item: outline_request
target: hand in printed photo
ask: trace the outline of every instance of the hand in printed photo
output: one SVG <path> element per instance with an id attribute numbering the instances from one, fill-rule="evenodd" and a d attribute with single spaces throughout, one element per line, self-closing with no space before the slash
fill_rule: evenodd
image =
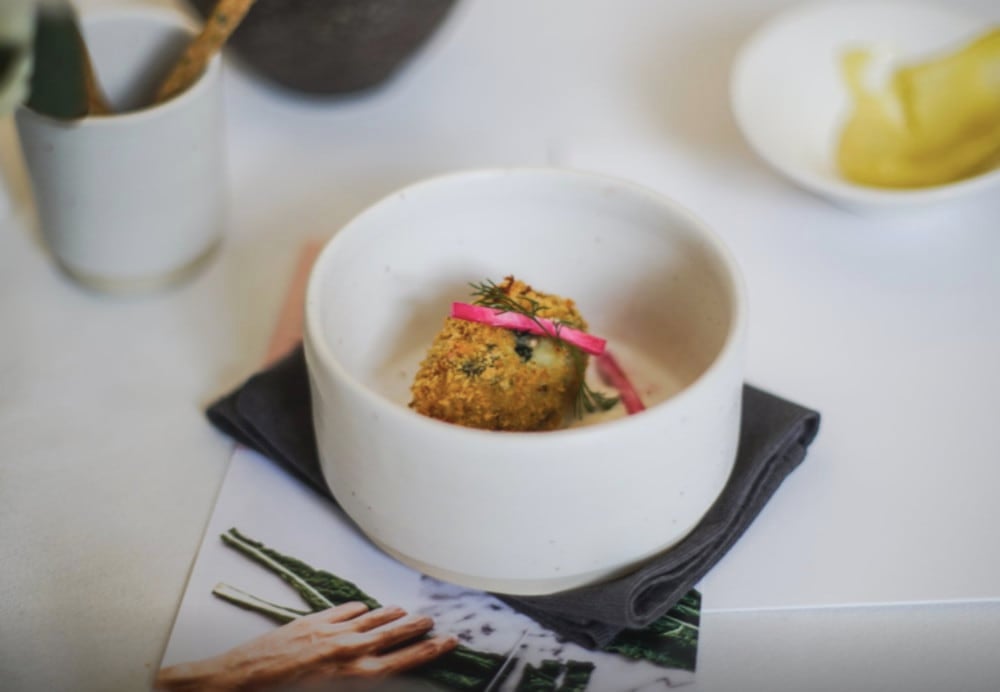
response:
<path id="1" fill-rule="evenodd" d="M 336 678 L 376 678 L 393 675 L 424 664 L 453 649 L 457 644 L 456 638 L 443 636 L 424 638 L 434 625 L 433 620 L 425 616 L 409 616 L 399 607 L 385 607 L 370 611 L 363 603 L 351 602 L 303 617 L 209 659 L 176 665 L 162 669 L 156 679 L 155 688 L 166 691 L 234 692 L 240 690 L 257 690 L 309 683 Z"/>

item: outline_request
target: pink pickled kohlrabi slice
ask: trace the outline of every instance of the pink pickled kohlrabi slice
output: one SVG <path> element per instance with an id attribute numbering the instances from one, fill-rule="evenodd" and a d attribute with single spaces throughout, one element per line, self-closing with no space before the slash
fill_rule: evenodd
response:
<path id="1" fill-rule="evenodd" d="M 618 391 L 622 404 L 629 415 L 645 410 L 645 406 L 638 393 L 625 373 L 610 352 L 606 351 L 596 357 L 596 366 L 598 374 L 605 383 Z"/>
<path id="2" fill-rule="evenodd" d="M 553 337 L 575 346 L 587 353 L 595 356 L 604 353 L 606 342 L 605 340 L 582 331 L 542 318 L 532 318 L 516 312 L 509 312 L 489 307 L 456 302 L 452 306 L 451 317 L 508 329 L 527 332 L 541 336 Z"/>

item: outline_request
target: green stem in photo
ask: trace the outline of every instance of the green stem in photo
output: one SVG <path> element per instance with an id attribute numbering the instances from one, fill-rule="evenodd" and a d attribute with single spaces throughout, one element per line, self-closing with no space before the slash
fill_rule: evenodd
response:
<path id="1" fill-rule="evenodd" d="M 381 605 L 362 591 L 354 584 L 322 570 L 317 570 L 294 558 L 286 556 L 244 536 L 234 528 L 220 536 L 225 543 L 274 572 L 300 594 L 313 610 L 320 610 L 351 601 L 360 601 L 373 610 Z"/>
<path id="2" fill-rule="evenodd" d="M 239 607 L 266 615 L 280 624 L 286 623 L 310 613 L 310 611 L 299 610 L 276 604 L 258 597 L 225 583 L 219 583 L 212 590 L 213 595 Z"/>

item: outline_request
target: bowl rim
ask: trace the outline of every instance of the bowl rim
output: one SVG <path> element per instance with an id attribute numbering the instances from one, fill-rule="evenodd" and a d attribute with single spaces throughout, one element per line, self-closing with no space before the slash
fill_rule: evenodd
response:
<path id="1" fill-rule="evenodd" d="M 777 172 L 803 188 L 827 198 L 855 205 L 888 208 L 914 207 L 940 202 L 983 191 L 1000 183 L 1000 167 L 957 181 L 918 188 L 883 188 L 865 185 L 813 172 L 808 168 L 796 165 L 773 153 L 760 139 L 755 128 L 751 127 L 746 102 L 740 95 L 749 60 L 760 47 L 770 41 L 774 32 L 785 25 L 823 11 L 854 12 L 893 8 L 904 13 L 915 9 L 932 10 L 983 24 L 986 29 L 992 23 L 975 14 L 937 2 L 904 3 L 897 0 L 881 0 L 877 2 L 822 0 L 814 0 L 793 5 L 770 16 L 752 32 L 739 48 L 730 68 L 729 90 L 730 108 L 739 130 L 754 153 Z"/>
<path id="2" fill-rule="evenodd" d="M 365 208 L 342 225 L 323 247 L 311 269 L 306 291 L 303 340 L 310 380 L 315 377 L 313 358 L 331 375 L 338 378 L 357 395 L 387 415 L 400 416 L 410 423 L 472 439 L 518 441 L 548 439 L 585 438 L 613 428 L 625 430 L 648 421 L 659 412 L 663 414 L 674 409 L 718 378 L 728 363 L 738 360 L 742 376 L 745 356 L 744 345 L 748 319 L 747 294 L 744 276 L 732 252 L 717 233 L 698 217 L 677 202 L 653 189 L 625 179 L 600 173 L 547 166 L 515 166 L 463 170 L 431 176 L 397 189 Z M 723 270 L 732 311 L 723 345 L 709 364 L 692 382 L 676 393 L 637 415 L 630 415 L 598 424 L 545 431 L 497 431 L 473 428 L 431 418 L 392 401 L 363 383 L 343 366 L 330 349 L 321 328 L 322 286 L 325 268 L 343 240 L 361 226 L 366 218 L 386 206 L 396 204 L 400 199 L 418 194 L 422 189 L 512 175 L 560 178 L 597 187 L 612 186 L 662 208 L 693 229 L 706 244 Z"/>

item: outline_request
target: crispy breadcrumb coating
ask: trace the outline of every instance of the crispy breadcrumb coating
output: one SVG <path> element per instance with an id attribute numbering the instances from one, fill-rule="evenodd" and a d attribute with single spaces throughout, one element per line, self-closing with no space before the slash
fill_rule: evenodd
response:
<path id="1" fill-rule="evenodd" d="M 475 428 L 511 431 L 543 431 L 562 427 L 572 409 L 581 384 L 582 371 L 586 366 L 586 355 L 575 357 L 568 346 L 560 340 L 448 317 L 433 342 L 417 373 L 411 388 L 413 398 L 409 407 L 422 414 L 445 421 Z M 572 300 L 536 291 L 522 281 L 507 277 L 498 287 L 530 310 L 529 298 L 539 305 L 539 316 L 585 330 L 587 326 Z"/>

